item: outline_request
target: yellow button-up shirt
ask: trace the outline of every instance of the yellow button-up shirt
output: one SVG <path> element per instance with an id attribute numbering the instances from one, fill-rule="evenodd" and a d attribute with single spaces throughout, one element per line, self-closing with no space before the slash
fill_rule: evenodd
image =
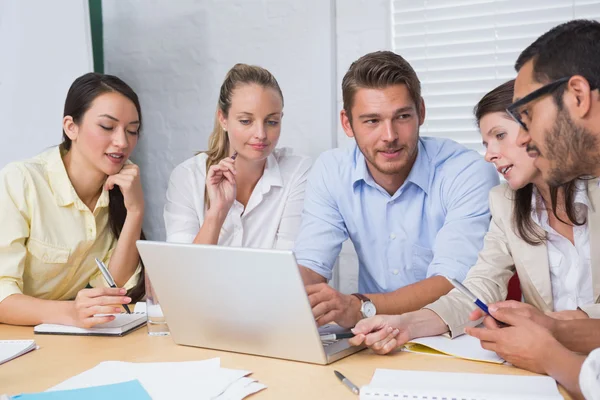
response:
<path id="1" fill-rule="evenodd" d="M 88 208 L 77 195 L 66 172 L 59 147 L 54 147 L 32 159 L 26 161 L 11 163 L 0 171 L 0 302 L 10 295 L 20 293 L 38 298 L 52 300 L 73 300 L 77 293 L 89 284 L 94 287 L 107 286 L 94 260 L 96 256 L 108 265 L 117 241 L 109 226 L 109 191 L 103 191 L 93 211 Z M 141 269 L 140 266 L 125 285 L 126 290 L 134 287 L 139 278 Z"/>

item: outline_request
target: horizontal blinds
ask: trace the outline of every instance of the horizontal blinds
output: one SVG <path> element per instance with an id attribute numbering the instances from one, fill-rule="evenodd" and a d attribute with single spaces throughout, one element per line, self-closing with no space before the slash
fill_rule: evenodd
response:
<path id="1" fill-rule="evenodd" d="M 481 140 L 472 113 L 473 107 L 484 94 L 498 85 L 516 76 L 513 65 L 520 52 L 542 34 L 554 26 L 575 18 L 600 19 L 600 1 L 554 0 L 392 0 L 393 50 L 408 60 L 416 71 L 422 83 L 422 92 L 427 108 L 427 119 L 420 132 L 424 135 L 451 138 L 471 148 L 481 151 Z"/>

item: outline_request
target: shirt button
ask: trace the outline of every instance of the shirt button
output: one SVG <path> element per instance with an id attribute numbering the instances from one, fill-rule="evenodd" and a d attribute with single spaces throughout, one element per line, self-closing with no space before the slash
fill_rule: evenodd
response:
<path id="1" fill-rule="evenodd" d="M 391 240 L 394 240 L 396 237 L 397 236 L 393 233 L 391 233 L 389 237 L 390 237 Z"/>
<path id="2" fill-rule="evenodd" d="M 398 275 L 399 271 L 398 269 L 395 269 L 392 271 L 393 275 Z"/>

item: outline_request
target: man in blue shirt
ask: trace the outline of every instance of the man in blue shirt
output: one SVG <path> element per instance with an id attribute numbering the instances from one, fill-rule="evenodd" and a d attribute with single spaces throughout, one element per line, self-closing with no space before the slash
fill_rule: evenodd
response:
<path id="1" fill-rule="evenodd" d="M 447 293 L 452 287 L 444 277 L 452 277 L 462 281 L 475 261 L 489 226 L 488 192 L 499 183 L 496 171 L 477 153 L 449 140 L 419 137 L 419 128 L 425 119 L 425 105 L 420 93 L 420 83 L 414 70 L 402 57 L 391 52 L 376 52 L 365 55 L 351 65 L 342 82 L 344 106 L 340 116 L 344 131 L 357 142 L 351 149 L 336 149 L 325 152 L 317 159 L 307 183 L 302 223 L 296 243 L 295 252 L 313 311 L 319 325 L 334 321 L 345 327 L 352 327 L 362 318 L 378 314 L 398 314 L 419 309 Z M 359 293 L 345 296 L 327 285 L 343 242 L 349 237 L 352 241 L 359 257 Z"/>

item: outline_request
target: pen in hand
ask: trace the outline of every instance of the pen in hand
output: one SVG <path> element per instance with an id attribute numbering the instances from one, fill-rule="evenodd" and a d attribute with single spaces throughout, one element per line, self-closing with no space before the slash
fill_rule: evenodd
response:
<path id="1" fill-rule="evenodd" d="M 96 263 L 108 285 L 112 288 L 117 288 L 116 284 L 110 273 L 108 269 L 102 261 L 97 258 L 95 258 Z M 128 306 L 129 305 L 123 304 L 123 307 L 129 315 L 131 312 Z"/>
<path id="2" fill-rule="evenodd" d="M 478 307 L 497 322 L 500 327 L 504 327 L 508 325 L 498 320 L 491 315 L 488 309 L 488 306 L 483 302 L 476 296 L 467 288 L 463 284 L 452 278 L 447 278 L 453 286 L 468 298 Z"/>
<path id="3" fill-rule="evenodd" d="M 349 339 L 354 337 L 355 335 L 351 332 L 347 332 L 343 333 L 338 333 L 330 334 L 320 335 L 320 337 L 322 341 L 334 341 L 344 339 Z"/>
<path id="4" fill-rule="evenodd" d="M 341 373 L 335 370 L 334 371 L 334 372 L 337 378 L 350 390 L 354 393 L 354 394 L 359 395 L 360 391 L 358 387 L 355 385 Z"/>

